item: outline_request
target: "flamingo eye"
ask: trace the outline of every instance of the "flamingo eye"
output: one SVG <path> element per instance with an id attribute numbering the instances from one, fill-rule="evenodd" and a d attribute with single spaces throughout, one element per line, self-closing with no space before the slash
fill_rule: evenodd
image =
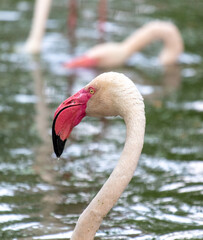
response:
<path id="1" fill-rule="evenodd" d="M 93 88 L 90 88 L 89 91 L 91 95 L 92 93 L 92 96 L 95 92 Z"/>

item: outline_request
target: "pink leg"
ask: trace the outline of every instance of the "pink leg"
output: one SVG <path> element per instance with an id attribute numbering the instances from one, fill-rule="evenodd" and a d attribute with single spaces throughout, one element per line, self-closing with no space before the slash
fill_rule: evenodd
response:
<path id="1" fill-rule="evenodd" d="M 103 35 L 104 31 L 104 23 L 106 22 L 107 16 L 107 0 L 100 0 L 99 3 L 99 26 L 98 26 L 100 34 Z"/>
<path id="2" fill-rule="evenodd" d="M 70 0 L 69 3 L 69 8 L 68 6 L 69 12 L 67 22 L 68 27 L 68 31 L 70 34 L 73 33 L 76 27 L 77 23 L 77 0 Z"/>

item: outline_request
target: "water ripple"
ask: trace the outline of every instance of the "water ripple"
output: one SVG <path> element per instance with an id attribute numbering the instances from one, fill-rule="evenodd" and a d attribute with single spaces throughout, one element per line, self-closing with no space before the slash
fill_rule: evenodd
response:
<path id="1" fill-rule="evenodd" d="M 165 234 L 159 237 L 160 240 L 174 240 L 181 239 L 179 240 L 183 239 L 185 240 L 189 239 L 187 240 L 194 239 L 203 239 L 203 230 L 185 230 L 187 231 L 172 232 L 174 233 Z"/>
<path id="2" fill-rule="evenodd" d="M 21 15 L 19 12 L 15 11 L 0 11 L 0 21 L 4 21 L 9 22 L 9 21 L 11 22 L 19 20 L 19 19 Z"/>

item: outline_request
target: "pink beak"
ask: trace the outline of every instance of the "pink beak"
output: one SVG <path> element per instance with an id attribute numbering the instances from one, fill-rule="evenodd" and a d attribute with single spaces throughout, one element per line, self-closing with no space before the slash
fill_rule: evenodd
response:
<path id="1" fill-rule="evenodd" d="M 64 64 L 64 67 L 69 68 L 86 67 L 84 68 L 92 67 L 96 67 L 98 63 L 99 60 L 94 58 L 90 58 L 90 57 L 83 55 L 85 56 L 78 57 L 69 62 Z"/>
<path id="2" fill-rule="evenodd" d="M 87 91 L 87 90 L 84 89 L 80 90 L 80 91 L 64 101 L 64 102 L 60 104 L 55 113 L 52 128 L 52 137 L 54 150 L 57 157 L 60 157 L 63 151 L 65 144 L 65 143 L 71 132 L 73 128 L 74 127 L 79 124 L 86 114 L 86 112 L 85 112 L 88 100 L 90 99 L 92 95 Z"/>

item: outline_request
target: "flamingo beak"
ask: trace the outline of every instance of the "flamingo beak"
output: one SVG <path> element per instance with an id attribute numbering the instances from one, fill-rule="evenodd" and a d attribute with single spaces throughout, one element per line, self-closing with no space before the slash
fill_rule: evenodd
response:
<path id="1" fill-rule="evenodd" d="M 64 67 L 69 68 L 73 68 L 82 67 L 87 68 L 92 67 L 96 67 L 98 63 L 98 59 L 89 57 L 84 55 L 85 56 L 78 57 L 69 62 L 64 64 Z"/>
<path id="2" fill-rule="evenodd" d="M 60 104 L 55 113 L 53 122 L 52 127 L 52 139 L 53 143 L 54 151 L 57 157 L 60 157 L 64 149 L 64 148 L 66 141 L 70 134 L 73 128 L 74 127 L 79 124 L 86 114 L 85 110 L 86 110 L 87 103 L 91 96 L 92 96 L 87 90 L 83 89 L 77 93 L 64 101 L 64 102 Z"/>

